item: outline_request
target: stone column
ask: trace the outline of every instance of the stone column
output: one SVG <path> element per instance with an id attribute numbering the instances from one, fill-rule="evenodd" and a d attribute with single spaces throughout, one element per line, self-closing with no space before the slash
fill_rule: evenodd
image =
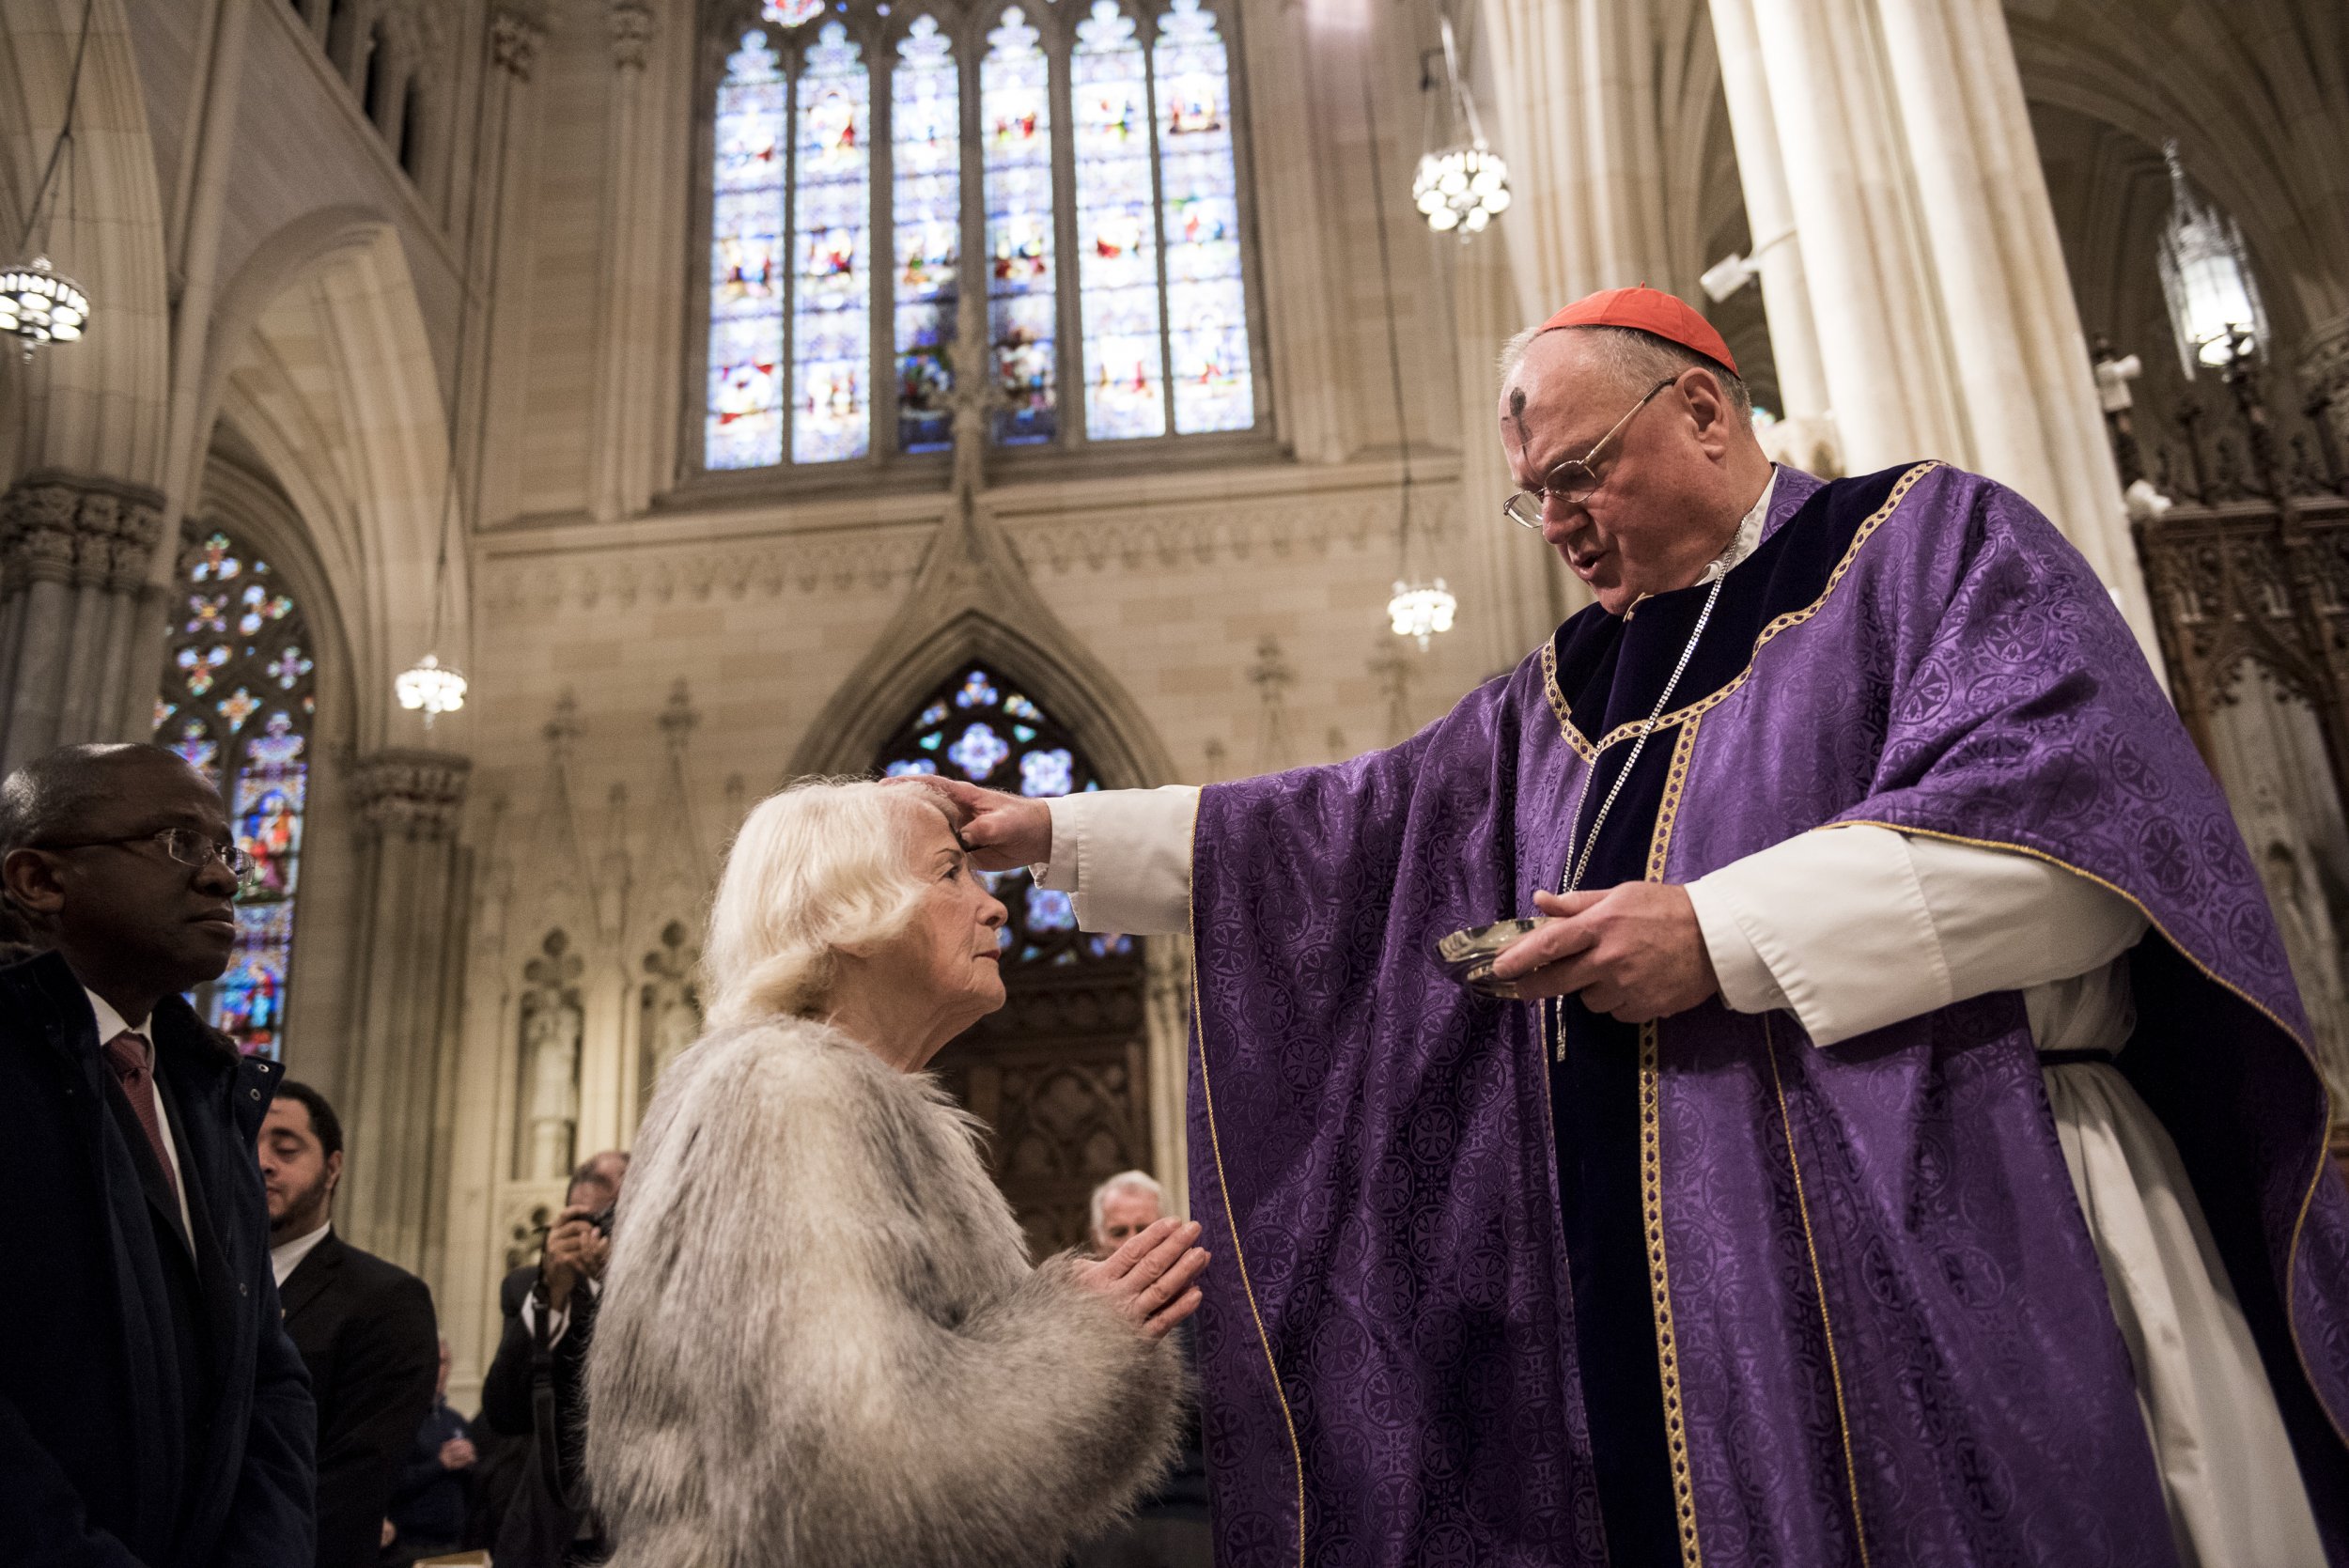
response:
<path id="1" fill-rule="evenodd" d="M 1824 436 L 1830 405 L 1802 253 L 1753 10 L 1754 0 L 1712 0 L 1711 13 L 1753 251 L 1778 378 L 1782 417 L 1816 423 Z"/>
<path id="2" fill-rule="evenodd" d="M 471 765 L 462 755 L 392 749 L 362 759 L 354 766 L 350 790 L 360 827 L 360 894 L 349 996 L 348 1053 L 340 1091 L 342 1115 L 350 1127 L 350 1168 L 337 1219 L 354 1243 L 429 1278 L 439 1274 L 436 1246 L 452 1149 L 450 1095 L 459 1030 L 467 905 L 456 834 Z"/>
<path id="3" fill-rule="evenodd" d="M 656 378 L 659 262 L 653 249 L 664 240 L 658 221 L 666 144 L 643 108 L 646 66 L 655 37 L 655 15 L 644 0 L 614 0 L 610 15 L 614 67 L 607 127 L 599 331 L 596 340 L 588 510 L 599 521 L 640 512 L 650 501 L 648 448 L 657 415 L 646 402 Z"/>
<path id="4" fill-rule="evenodd" d="M 479 281 L 485 301 L 472 328 L 472 342 L 461 347 L 463 370 L 458 385 L 459 440 L 465 447 L 459 469 L 471 488 L 470 511 L 476 522 L 506 510 L 514 482 L 510 461 L 491 474 L 486 460 L 492 450 L 504 450 L 521 416 L 524 388 L 516 371 L 494 372 L 497 365 L 527 364 L 527 244 L 507 234 L 526 235 L 532 207 L 533 131 L 536 123 L 532 84 L 543 34 L 537 23 L 517 11 L 500 8 L 491 17 L 490 42 L 492 68 L 481 102 L 482 163 L 474 183 L 474 210 L 468 228 L 471 276 Z"/>
<path id="5" fill-rule="evenodd" d="M 151 689 L 157 672 L 133 670 L 129 653 L 137 630 L 159 601 L 142 587 L 161 533 L 162 497 L 145 488 L 49 471 L 25 476 L 0 498 L 0 770 L 8 769 L 60 744 L 119 738 L 127 691 L 141 682 Z"/>
<path id="6" fill-rule="evenodd" d="M 1164 1187 L 1168 1214 L 1188 1217 L 1188 1073 L 1190 1024 L 1190 944 L 1188 936 L 1145 938 L 1145 1017 L 1152 1172 Z"/>
<path id="7" fill-rule="evenodd" d="M 1980 470 L 2015 487 L 2047 513 L 2084 553 L 2151 646 L 2151 616 L 2128 529 L 2117 469 L 2103 423 L 2092 369 L 2028 113 L 2011 36 L 1998 0 L 1877 0 L 1890 70 L 1941 301 L 1955 379 L 1972 437 L 1972 461 Z"/>
<path id="8" fill-rule="evenodd" d="M 1996 0 L 1751 0 L 1752 18 L 1832 409 L 1847 469 L 1859 473 L 1922 457 L 1939 457 L 2009 483 L 2047 514 L 2090 560 L 2154 659 L 2151 612 L 2128 538 L 2116 470 L 2104 438 L 2090 365 L 2023 100 L 2012 42 Z"/>
<path id="9" fill-rule="evenodd" d="M 1486 41 L 1497 87 L 1495 143 L 1508 162 L 1516 201 L 1499 228 L 1516 274 L 1520 325 L 1532 325 L 1566 303 L 1599 288 L 1648 282 L 1664 288 L 1678 287 L 1657 196 L 1661 188 L 1660 135 L 1646 55 L 1652 53 L 1648 8 L 1598 0 L 1485 0 Z"/>
<path id="10" fill-rule="evenodd" d="M 1859 473 L 1925 455 L 1969 460 L 1964 420 L 1952 387 L 1931 260 L 1915 218 L 1913 188 L 1876 43 L 1872 0 L 1750 0 L 1782 170 L 1798 233 L 1828 402 L 1836 416 L 1847 467 Z"/>

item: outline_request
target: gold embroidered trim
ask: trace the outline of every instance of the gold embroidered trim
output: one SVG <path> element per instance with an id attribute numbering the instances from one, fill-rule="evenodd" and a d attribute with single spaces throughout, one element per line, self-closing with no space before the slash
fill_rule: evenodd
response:
<path id="1" fill-rule="evenodd" d="M 1596 752 L 1572 721 L 1570 708 L 1557 681 L 1554 635 L 1542 645 L 1541 658 L 1545 693 L 1560 726 L 1562 736 L 1570 746 L 1586 763 L 1595 761 Z"/>
<path id="2" fill-rule="evenodd" d="M 1846 1405 L 1828 1304 L 1788 1107 L 1777 1059 L 1769 1014 L 1761 1015 L 1765 1044 L 1779 1108 L 1810 1265 L 1818 1298 L 1837 1412 L 1853 1522 L 1861 1567 L 1867 1568 L 1870 1561 Z"/>
<path id="3" fill-rule="evenodd" d="M 1774 617 L 1757 636 L 1745 669 L 1717 691 L 1655 721 L 1654 729 L 1658 732 L 1693 721 L 1735 693 L 1751 675 L 1753 663 L 1765 645 L 1778 636 L 1817 615 L 1854 564 L 1862 546 L 1899 507 L 1913 486 L 1941 463 L 1930 459 L 1913 466 L 1897 481 L 1882 505 L 1862 523 L 1817 598 L 1807 606 Z M 1595 745 L 1572 723 L 1570 707 L 1557 683 L 1553 637 L 1545 646 L 1543 664 L 1546 692 L 1568 745 L 1587 761 L 1622 740 L 1633 737 L 1647 727 L 1645 721 L 1628 722 L 1609 732 Z"/>
<path id="4" fill-rule="evenodd" d="M 1640 1026 L 1640 1119 L 1642 1218 L 1656 1329 L 1668 1453 L 1684 1568 L 1702 1568 L 1702 1555 L 1686 1424 L 1663 1223 L 1658 1024 L 1652 1021 Z M 1652 836 L 1645 880 L 1660 882 L 1699 726 L 1693 720 L 1683 728 L 1673 751 Z"/>
<path id="5" fill-rule="evenodd" d="M 1235 1262 L 1268 1368 L 1291 1451 L 1297 1480 L 1298 1568 L 1307 1568 L 1305 1486 L 1300 1445 L 1279 1370 L 1253 1291 L 1224 1172 L 1206 1057 L 1204 1018 L 1201 1009 L 1197 968 L 1196 907 L 1192 910 L 1190 969 L 1192 1022 L 1198 1040 L 1198 1062 L 1204 1110 L 1208 1130 L 1218 1191 L 1225 1208 Z M 1196 860 L 1196 820 L 1194 816 L 1193 864 Z"/>
<path id="6" fill-rule="evenodd" d="M 2154 929 L 2207 979 L 2236 997 L 2280 1029 L 2314 1065 L 2316 1058 L 2309 1042 L 2274 1012 L 2221 976 L 2172 935 L 2149 908 L 2124 889 L 2086 869 L 2031 846 L 2006 841 L 1975 838 L 1877 819 L 1846 818 L 1822 825 L 1818 831 L 1855 826 L 1874 826 L 1908 835 L 2021 854 L 2062 868 L 2115 893 L 2139 910 Z M 2297 1213 L 2288 1247 L 2283 1293 L 2288 1329 L 2304 1375 L 2313 1392 L 2317 1388 L 2301 1343 L 2293 1288 L 2303 1229 L 2314 1194 L 2326 1174 L 2329 1159 L 2326 1134 L 2320 1133 L 2311 1173 Z M 2349 1445 L 2349 1430 L 2320 1393 L 2317 1399 L 2338 1438 Z M 2322 1072 L 2316 1072 L 2323 1112 L 2321 1125 L 2328 1130 L 2332 1122 L 2329 1088 Z"/>

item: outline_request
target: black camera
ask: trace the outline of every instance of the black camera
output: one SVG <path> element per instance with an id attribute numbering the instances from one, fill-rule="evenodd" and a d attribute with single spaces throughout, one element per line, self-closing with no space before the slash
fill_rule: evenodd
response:
<path id="1" fill-rule="evenodd" d="M 600 1234 L 608 1239 L 611 1234 L 616 1203 L 587 1217 L 586 1221 Z"/>

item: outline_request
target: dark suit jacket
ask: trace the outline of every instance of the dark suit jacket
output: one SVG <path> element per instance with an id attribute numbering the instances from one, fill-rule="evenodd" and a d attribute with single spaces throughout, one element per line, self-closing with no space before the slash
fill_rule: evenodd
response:
<path id="1" fill-rule="evenodd" d="M 286 1327 L 306 1366 L 319 1413 L 317 1465 L 318 1568 L 374 1568 L 381 1553 L 381 1527 L 414 1433 L 432 1405 L 438 1364 L 436 1316 L 428 1288 L 415 1276 L 348 1244 L 331 1230 L 291 1272 L 282 1287 Z"/>
<path id="2" fill-rule="evenodd" d="M 532 1386 L 533 1334 L 521 1322 L 521 1307 L 537 1282 L 538 1267 L 527 1265 L 509 1273 L 501 1286 L 500 1300 L 505 1325 L 500 1346 L 483 1380 L 481 1415 L 493 1430 L 525 1438 L 533 1434 Z M 540 1463 L 534 1450 L 523 1456 L 522 1472 L 494 1552 L 502 1568 L 553 1568 L 556 1563 L 594 1559 L 596 1550 L 580 1551 L 570 1546 L 579 1520 L 540 1483 Z M 597 1308 L 596 1292 L 583 1284 L 569 1298 L 570 1323 L 563 1340 L 552 1347 L 551 1374 L 557 1422 L 561 1433 L 560 1460 L 567 1489 L 578 1494 L 584 1425 L 584 1362 Z"/>
<path id="3" fill-rule="evenodd" d="M 282 1068 L 237 1054 L 179 998 L 166 998 L 150 1021 L 160 1090 L 171 1110 L 194 1234 L 193 1251 L 161 1169 L 100 1052 L 88 1000 L 63 957 L 51 953 L 0 970 L 0 1562 L 77 1568 L 307 1568 L 312 1560 L 314 1409 L 302 1363 L 281 1323 L 254 1140 Z"/>

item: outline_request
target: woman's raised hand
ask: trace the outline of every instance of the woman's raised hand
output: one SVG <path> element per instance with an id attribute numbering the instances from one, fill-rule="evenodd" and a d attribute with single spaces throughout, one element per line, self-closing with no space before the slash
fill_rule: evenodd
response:
<path id="1" fill-rule="evenodd" d="M 1160 1338 L 1198 1309 L 1203 1295 L 1193 1282 L 1209 1262 L 1210 1253 L 1193 1245 L 1202 1232 L 1198 1223 L 1168 1218 L 1159 1219 L 1131 1237 L 1108 1258 L 1080 1267 L 1076 1277 L 1081 1285 L 1097 1295 L 1150 1339 Z"/>

